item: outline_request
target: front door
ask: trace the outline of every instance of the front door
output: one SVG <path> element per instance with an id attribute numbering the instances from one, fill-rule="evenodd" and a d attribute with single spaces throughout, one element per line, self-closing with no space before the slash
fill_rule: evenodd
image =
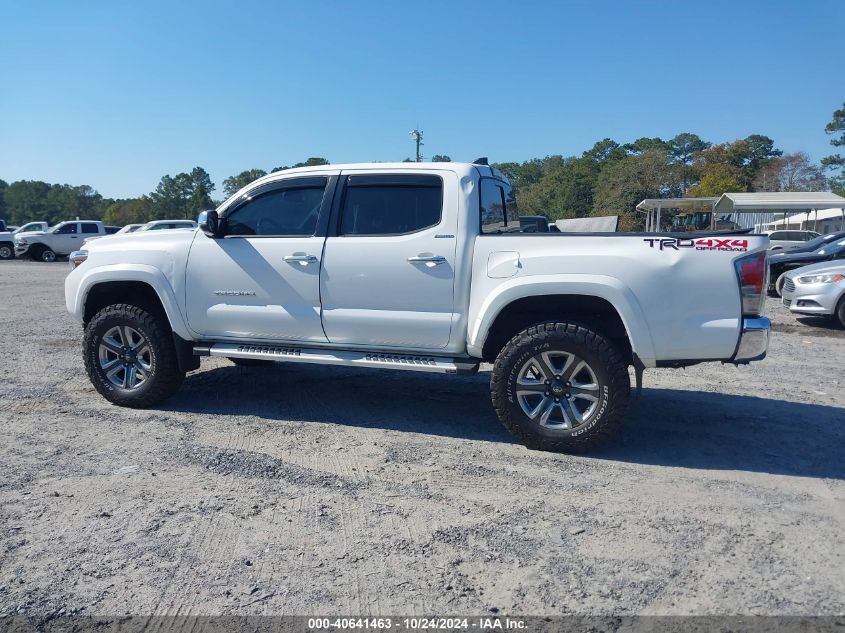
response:
<path id="1" fill-rule="evenodd" d="M 58 254 L 68 254 L 79 249 L 82 242 L 79 232 L 79 223 L 75 222 L 69 222 L 57 229 L 52 240 L 52 246 L 54 251 Z"/>
<path id="2" fill-rule="evenodd" d="M 186 293 L 187 315 L 190 328 L 200 336 L 211 339 L 326 342 L 320 318 L 319 273 L 325 236 L 318 235 L 318 220 L 322 213 L 327 213 L 331 203 L 327 191 L 331 176 L 327 175 L 296 177 L 263 185 L 247 193 L 221 213 L 221 224 L 225 238 L 212 238 L 199 231 L 191 247 L 186 274 Z"/>
<path id="3" fill-rule="evenodd" d="M 457 201 L 444 197 L 444 191 L 455 191 L 456 187 L 444 187 L 444 178 L 456 178 L 452 172 L 375 174 L 371 171 L 344 172 L 341 178 L 343 189 L 338 210 L 339 218 L 327 237 L 321 279 L 324 330 L 330 342 L 339 344 L 433 350 L 446 347 L 449 341 L 454 312 L 455 255 L 457 224 Z"/>

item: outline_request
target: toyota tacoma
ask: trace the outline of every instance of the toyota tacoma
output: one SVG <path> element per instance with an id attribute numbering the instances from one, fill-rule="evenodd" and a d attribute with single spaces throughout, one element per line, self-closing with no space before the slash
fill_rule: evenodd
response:
<path id="1" fill-rule="evenodd" d="M 476 372 L 482 362 L 491 363 L 491 397 L 497 416 L 519 441 L 532 448 L 568 452 L 587 450 L 612 432 L 621 421 L 630 395 L 631 371 L 639 387 L 644 368 L 681 367 L 705 361 L 743 364 L 765 357 L 771 324 L 762 314 L 767 281 L 766 236 L 728 233 L 678 234 L 522 232 L 508 179 L 481 159 L 473 163 L 358 164 L 300 168 L 273 173 L 246 186 L 213 211 L 202 213 L 198 230 L 148 232 L 99 240 L 70 256 L 72 269 L 65 286 L 67 308 L 83 326 L 84 367 L 97 391 L 114 404 L 131 407 L 152 407 L 175 393 L 187 372 L 198 368 L 202 356 L 227 357 L 237 364 L 308 363 L 457 374 Z"/>

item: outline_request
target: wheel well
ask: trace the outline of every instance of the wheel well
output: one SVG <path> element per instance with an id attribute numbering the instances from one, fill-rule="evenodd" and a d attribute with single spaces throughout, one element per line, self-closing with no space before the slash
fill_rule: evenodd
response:
<path id="1" fill-rule="evenodd" d="M 614 306 L 608 301 L 600 297 L 581 295 L 543 295 L 519 299 L 507 305 L 497 316 L 490 329 L 483 348 L 482 355 L 485 361 L 492 362 L 511 338 L 524 329 L 534 324 L 549 321 L 568 321 L 578 323 L 600 333 L 616 345 L 628 362 L 632 362 L 632 348 L 623 322 Z"/>
<path id="2" fill-rule="evenodd" d="M 134 305 L 163 316 L 167 320 L 166 313 L 159 297 L 153 288 L 145 282 L 133 281 L 102 282 L 92 287 L 89 291 L 85 301 L 85 308 L 82 322 L 87 326 L 88 322 L 103 308 L 109 305 L 123 303 Z"/>

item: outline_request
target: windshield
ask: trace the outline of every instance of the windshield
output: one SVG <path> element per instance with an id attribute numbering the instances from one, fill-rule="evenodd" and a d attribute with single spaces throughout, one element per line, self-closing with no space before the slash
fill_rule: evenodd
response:
<path id="1" fill-rule="evenodd" d="M 845 250 L 845 239 L 834 244 L 828 244 L 823 247 L 816 250 L 815 254 L 821 255 L 834 254 L 838 253 L 841 251 Z"/>

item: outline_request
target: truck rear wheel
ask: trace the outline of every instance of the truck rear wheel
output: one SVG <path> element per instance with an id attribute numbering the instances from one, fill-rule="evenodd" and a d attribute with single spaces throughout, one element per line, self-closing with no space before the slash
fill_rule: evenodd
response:
<path id="1" fill-rule="evenodd" d="M 136 408 L 146 408 L 160 403 L 173 395 L 179 388 L 185 375 L 179 368 L 171 331 L 166 319 L 141 307 L 125 304 L 115 304 L 103 308 L 91 320 L 85 330 L 83 342 L 83 349 L 86 372 L 97 391 L 109 401 L 120 406 Z"/>
<path id="2" fill-rule="evenodd" d="M 630 394 L 630 381 L 626 365 L 617 349 L 601 335 L 580 325 L 561 322 L 548 322 L 529 327 L 511 339 L 497 357 L 491 377 L 491 394 L 494 407 L 500 420 L 516 439 L 532 449 L 569 453 L 589 450 L 601 442 L 620 425 Z"/>

